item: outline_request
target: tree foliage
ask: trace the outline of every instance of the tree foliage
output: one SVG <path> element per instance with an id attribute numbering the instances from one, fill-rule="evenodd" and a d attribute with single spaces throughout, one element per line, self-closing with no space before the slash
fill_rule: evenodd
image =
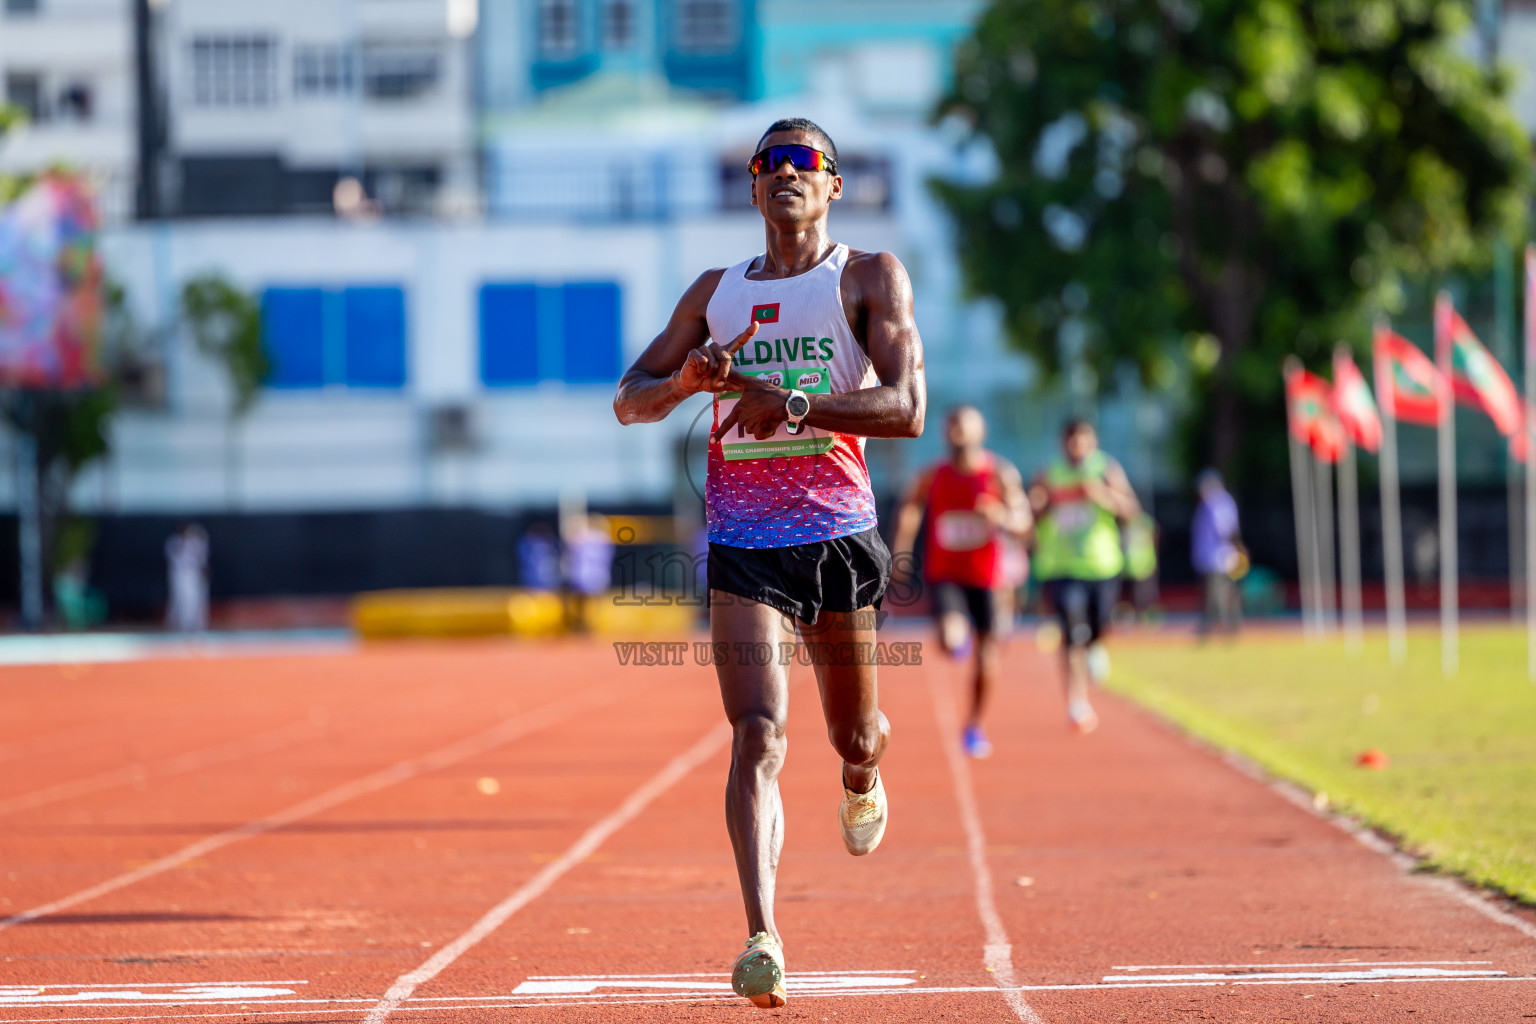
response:
<path id="1" fill-rule="evenodd" d="M 1152 384 L 1186 383 L 1198 429 L 1194 456 L 1252 472 L 1250 425 L 1262 422 L 1280 437 L 1280 358 L 1291 351 L 1319 363 L 1340 337 L 1363 345 L 1371 316 L 1402 311 L 1416 282 L 1487 262 L 1495 236 L 1518 234 L 1527 212 L 1529 142 L 1504 103 L 1505 78 L 1482 70 L 1469 50 L 1469 5 L 1448 0 L 995 0 L 959 56 L 954 88 L 941 111 L 963 118 L 996 153 L 998 174 L 985 184 L 939 182 L 934 186 L 957 220 L 964 271 L 973 291 L 1000 299 L 1011 338 L 1051 371 L 1078 359 L 1109 381 L 1116 366 L 1130 360 Z"/>
<path id="2" fill-rule="evenodd" d="M 215 359 L 226 371 L 232 390 L 231 416 L 238 419 L 250 410 L 270 369 L 270 364 L 263 346 L 260 308 L 256 298 L 218 275 L 208 274 L 189 280 L 183 286 L 181 297 L 182 316 L 199 351 Z"/>

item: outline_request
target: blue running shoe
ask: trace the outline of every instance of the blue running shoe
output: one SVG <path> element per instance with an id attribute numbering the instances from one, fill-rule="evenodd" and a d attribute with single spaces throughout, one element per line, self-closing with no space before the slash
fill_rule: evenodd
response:
<path id="1" fill-rule="evenodd" d="M 993 751 L 992 745 L 979 725 L 971 725 L 965 729 L 962 740 L 962 745 L 965 752 L 971 758 L 980 759 L 989 757 Z"/>
<path id="2" fill-rule="evenodd" d="M 950 651 L 950 655 L 953 660 L 957 662 L 962 662 L 968 660 L 972 652 L 974 642 L 972 634 L 967 630 L 963 640 Z"/>

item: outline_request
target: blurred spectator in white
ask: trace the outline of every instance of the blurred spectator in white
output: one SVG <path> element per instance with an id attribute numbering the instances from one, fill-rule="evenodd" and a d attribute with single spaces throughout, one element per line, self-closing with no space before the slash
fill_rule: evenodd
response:
<path id="1" fill-rule="evenodd" d="M 209 543 L 206 531 L 197 523 L 187 522 L 181 525 L 166 542 L 165 550 L 168 570 L 169 598 L 167 613 L 167 628 L 181 632 L 199 632 L 207 630 L 209 622 L 209 588 L 208 573 Z"/>
<path id="2" fill-rule="evenodd" d="M 1202 577 L 1205 587 L 1204 613 L 1200 628 L 1201 632 L 1236 631 L 1240 624 L 1240 597 L 1235 583 L 1244 557 L 1240 537 L 1239 515 L 1236 502 L 1227 490 L 1219 473 L 1213 469 L 1205 469 L 1197 478 L 1199 502 L 1192 521 L 1191 540 L 1193 569 Z"/>
<path id="3" fill-rule="evenodd" d="M 533 589 L 552 591 L 558 590 L 560 585 L 560 560 L 559 545 L 553 531 L 544 523 L 534 523 L 523 535 L 518 544 L 519 575 L 522 586 Z"/>
<path id="4" fill-rule="evenodd" d="M 589 607 L 593 598 L 605 592 L 611 584 L 614 547 L 606 518 L 599 515 L 571 515 L 562 522 L 562 531 L 565 547 L 565 578 L 568 590 L 575 600 L 567 612 L 573 628 L 584 631 L 590 627 Z"/>

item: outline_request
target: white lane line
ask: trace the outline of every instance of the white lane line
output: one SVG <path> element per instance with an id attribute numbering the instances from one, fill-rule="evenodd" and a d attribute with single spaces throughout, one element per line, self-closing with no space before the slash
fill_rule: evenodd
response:
<path id="1" fill-rule="evenodd" d="M 1333 980 L 1352 981 L 1385 978 L 1448 978 L 1505 976 L 1508 972 L 1496 970 L 1474 970 L 1456 971 L 1439 968 L 1403 968 L 1397 969 L 1377 968 L 1367 971 L 1255 972 L 1238 974 L 1232 973 L 1199 973 L 1138 975 L 1131 977 L 1108 975 L 1100 979 L 1105 982 L 1142 981 L 1222 980 L 1243 981 L 1262 979 L 1310 980 Z"/>
<path id="2" fill-rule="evenodd" d="M 245 757 L 274 751 L 321 732 L 321 726 L 307 719 L 255 735 L 176 755 L 147 764 L 137 763 L 84 778 L 56 784 L 0 800 L 0 815 L 10 814 L 121 785 L 128 785 L 205 768 Z"/>
<path id="3" fill-rule="evenodd" d="M 714 974 L 704 978 L 652 977 L 610 979 L 566 977 L 540 980 L 528 979 L 516 986 L 511 994 L 515 996 L 546 996 L 561 997 L 598 994 L 603 996 L 628 994 L 624 990 L 649 989 L 674 993 L 697 991 L 732 991 L 729 975 Z M 792 993 L 857 989 L 890 990 L 916 985 L 918 978 L 862 973 L 854 975 L 793 975 L 785 979 L 785 987 Z"/>
<path id="4" fill-rule="evenodd" d="M 61 898 L 0 920 L 0 931 L 68 909 L 165 872 L 234 843 L 277 829 L 302 819 L 419 776 L 456 764 L 530 733 L 564 721 L 583 711 L 633 690 L 607 686 L 550 703 L 532 711 L 516 715 L 487 730 L 430 753 L 399 762 L 254 821 L 201 839 L 157 860 Z"/>
<path id="5" fill-rule="evenodd" d="M 527 981 L 613 980 L 631 980 L 711 978 L 730 977 L 716 972 L 695 972 L 689 973 L 578 975 L 560 976 L 527 976 Z M 819 976 L 838 978 L 852 976 L 885 976 L 917 973 L 916 969 L 824 971 L 802 971 L 797 969 L 794 973 L 795 978 L 815 977 Z"/>
<path id="6" fill-rule="evenodd" d="M 367 1015 L 364 1024 L 381 1024 L 390 1013 L 411 997 L 416 989 L 446 968 L 473 946 L 492 933 L 521 909 L 544 893 L 559 879 L 596 850 L 612 835 L 635 818 L 654 800 L 726 745 L 733 734 L 727 722 L 716 726 L 637 789 L 617 808 L 592 826 L 559 857 L 511 895 L 485 913 L 476 923 L 414 970 L 400 976 Z"/>
<path id="7" fill-rule="evenodd" d="M 1310 967 L 1335 967 L 1342 968 L 1375 967 L 1450 966 L 1463 966 L 1491 964 L 1491 960 L 1432 960 L 1428 961 L 1347 961 L 1284 963 L 1179 964 L 1175 965 L 1116 965 L 1109 969 L 1117 971 L 1171 970 L 1255 969 L 1280 969 Z"/>
<path id="8" fill-rule="evenodd" d="M 673 997 L 602 999 L 557 1002 L 499 997 L 476 997 L 466 996 L 419 998 L 397 1008 L 401 1012 L 435 1012 L 463 1010 L 583 1006 L 648 1005 L 712 1002 L 739 1003 L 739 997 L 699 994 Z M 1245 982 L 1126 983 L 1046 984 L 1019 986 L 1017 991 L 1094 991 L 1232 987 L 1246 985 L 1328 985 L 1436 983 L 1495 983 L 1536 981 L 1536 976 L 1461 978 L 1395 978 L 1345 982 L 1301 981 Z M 372 1011 L 344 1004 L 373 1000 L 338 999 L 316 1009 L 249 1010 L 238 1013 L 218 1013 L 196 1012 L 163 1014 L 46 1018 L 64 1024 L 92 1021 L 163 1020 L 194 1018 L 289 1016 L 315 1014 L 364 1014 Z M 845 998 L 859 996 L 956 995 L 993 995 L 998 991 L 993 985 L 890 990 L 886 989 L 832 991 L 802 994 L 801 998 Z M 40 1018 L 0 1019 L 0 1024 L 35 1024 Z M 326 1003 L 326 1000 L 265 1000 L 261 1005 L 302 1002 Z"/>
<path id="9" fill-rule="evenodd" d="M 955 796 L 966 835 L 974 884 L 977 910 L 985 932 L 984 965 L 995 977 L 996 985 L 1019 1020 L 1025 1024 L 1043 1024 L 1041 1018 L 1030 1006 L 1016 985 L 1011 945 L 995 902 L 993 879 L 986 855 L 986 841 L 976 803 L 970 770 L 958 747 L 959 731 L 949 688 L 941 685 L 938 674 L 930 663 L 924 669 L 933 702 L 940 743 L 944 751 L 953 782 Z"/>

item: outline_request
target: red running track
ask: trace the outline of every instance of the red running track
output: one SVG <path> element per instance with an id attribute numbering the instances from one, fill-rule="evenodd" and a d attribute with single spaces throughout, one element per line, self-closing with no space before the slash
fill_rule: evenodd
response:
<path id="1" fill-rule="evenodd" d="M 784 794 L 788 823 L 778 913 L 791 967 L 789 1007 L 761 1012 L 730 994 L 725 972 L 745 934 L 722 813 L 726 747 L 711 668 L 620 667 L 611 648 L 564 643 L 379 646 L 351 654 L 160 661 L 0 670 L 0 1020 L 338 1022 L 733 1020 L 764 1014 L 813 1021 L 1524 1020 L 1536 1014 L 1536 923 L 1496 911 L 1442 881 L 1415 875 L 1131 708 L 1104 696 L 1100 732 L 1080 738 L 1065 730 L 1052 662 L 1017 644 L 992 716 L 996 756 L 980 763 L 952 757 L 960 670 L 946 661 L 883 670 L 883 702 L 895 730 L 884 772 L 893 812 L 883 847 L 862 861 L 843 853 L 834 818 L 840 788 L 807 669 L 796 668 Z"/>

